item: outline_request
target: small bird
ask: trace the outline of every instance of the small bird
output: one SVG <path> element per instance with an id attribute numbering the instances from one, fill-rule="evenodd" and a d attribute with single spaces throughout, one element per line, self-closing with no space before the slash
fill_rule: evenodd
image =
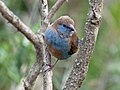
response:
<path id="1" fill-rule="evenodd" d="M 68 58 L 76 52 L 77 52 L 79 39 L 77 33 L 77 32 L 74 27 L 74 21 L 68 16 L 62 16 L 59 18 L 53 23 L 49 26 L 48 27 L 45 32 L 45 37 L 46 43 L 51 54 L 59 60 L 67 59 Z"/>

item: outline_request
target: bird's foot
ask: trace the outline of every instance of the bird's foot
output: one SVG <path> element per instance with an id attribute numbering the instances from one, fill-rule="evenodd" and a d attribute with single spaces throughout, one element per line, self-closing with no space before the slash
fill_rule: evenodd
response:
<path id="1" fill-rule="evenodd" d="M 52 69 L 54 66 L 55 65 L 47 64 L 46 63 L 47 69 L 46 68 L 45 72 L 48 71 L 52 70 Z"/>
<path id="2" fill-rule="evenodd" d="M 57 59 L 52 65 L 50 64 L 46 64 L 47 67 L 48 65 L 48 67 L 45 71 L 45 72 L 48 71 L 52 70 L 53 68 L 59 60 Z"/>

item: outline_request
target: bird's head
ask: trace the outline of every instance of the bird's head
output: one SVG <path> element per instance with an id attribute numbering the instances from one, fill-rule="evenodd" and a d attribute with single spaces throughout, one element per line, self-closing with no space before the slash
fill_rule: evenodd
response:
<path id="1" fill-rule="evenodd" d="M 56 20 L 52 25 L 55 29 L 56 31 L 57 29 L 57 32 L 66 37 L 68 37 L 72 36 L 75 31 L 76 33 L 76 31 L 74 27 L 74 21 L 68 16 L 62 16 Z"/>

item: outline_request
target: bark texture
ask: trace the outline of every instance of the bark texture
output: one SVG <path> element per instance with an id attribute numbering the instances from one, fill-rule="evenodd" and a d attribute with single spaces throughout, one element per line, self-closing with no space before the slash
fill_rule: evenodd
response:
<path id="1" fill-rule="evenodd" d="M 81 86 L 81 85 L 87 74 L 89 64 L 91 55 L 92 55 L 96 41 L 97 36 L 99 29 L 100 25 L 101 17 L 103 6 L 103 0 L 89 0 L 89 4 L 90 6 L 88 15 L 88 19 L 87 19 L 85 27 L 83 40 L 82 44 L 79 49 L 78 55 L 77 56 L 77 60 L 76 58 L 75 63 L 72 70 L 70 75 L 67 81 L 66 82 L 65 86 L 64 86 L 63 90 L 78 90 Z"/>

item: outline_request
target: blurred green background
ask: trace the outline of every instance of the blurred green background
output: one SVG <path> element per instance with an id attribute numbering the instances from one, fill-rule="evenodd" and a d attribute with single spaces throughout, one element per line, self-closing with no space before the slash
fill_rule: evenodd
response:
<path id="1" fill-rule="evenodd" d="M 104 8 L 103 12 L 101 25 L 98 36 L 95 48 L 91 60 L 89 67 L 89 70 L 86 78 L 80 90 L 120 90 L 120 0 L 104 0 Z M 23 79 L 24 78 L 25 78 L 30 68 L 33 64 L 35 60 L 35 52 L 34 48 L 28 40 L 15 28 L 6 20 L 0 15 L 0 90 L 21 90 L 20 88 L 22 87 L 21 83 Z M 40 17 L 39 8 L 40 8 L 38 0 L 2 0 L 18 17 L 36 33 L 40 26 Z M 62 15 L 68 15 L 72 17 L 73 18 L 75 22 L 75 26 L 78 32 L 80 38 L 82 38 L 85 23 L 89 6 L 88 5 L 88 0 L 69 0 L 69 2 L 64 4 L 59 10 L 56 15 L 52 18 L 51 22 L 52 22 L 57 18 Z M 53 70 L 54 75 L 53 76 L 54 90 L 60 90 L 68 76 L 70 72 L 72 66 L 74 62 L 74 58 L 77 56 L 75 54 L 72 58 L 68 58 L 73 60 L 59 61 Z M 48 0 L 49 2 L 49 10 L 51 7 L 57 0 Z M 39 80 L 38 83 L 42 83 L 42 80 Z M 53 59 L 55 59 L 54 56 Z"/>

